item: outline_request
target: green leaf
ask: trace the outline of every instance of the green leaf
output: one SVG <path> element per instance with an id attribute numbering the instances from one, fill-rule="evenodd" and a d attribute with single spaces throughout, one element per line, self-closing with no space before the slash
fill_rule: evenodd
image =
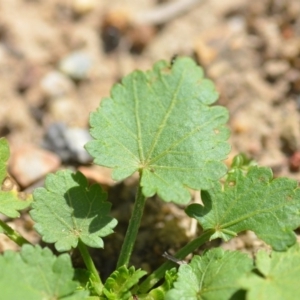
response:
<path id="1" fill-rule="evenodd" d="M 256 162 L 250 158 L 245 155 L 247 154 L 241 153 L 234 157 L 231 165 L 231 169 L 235 169 L 238 168 L 248 170 L 249 168 L 249 167 L 257 165 L 256 164 Z"/>
<path id="2" fill-rule="evenodd" d="M 10 154 L 8 142 L 5 138 L 0 138 L 0 183 L 1 187 L 0 188 L 0 213 L 12 218 L 19 217 L 20 213 L 17 211 L 24 209 L 30 205 L 31 201 L 31 196 L 29 195 L 27 196 L 15 190 L 11 189 L 13 185 L 7 174 L 7 162 L 9 158 Z"/>
<path id="3" fill-rule="evenodd" d="M 15 218 L 20 216 L 19 210 L 22 210 L 30 206 L 32 199 L 30 195 L 26 196 L 26 198 L 22 198 L 23 195 L 14 190 L 10 191 L 0 191 L 0 213 L 1 213 L 11 218 Z"/>
<path id="4" fill-rule="evenodd" d="M 273 252 L 271 256 L 262 250 L 257 253 L 256 260 L 256 266 L 257 270 L 240 280 L 241 287 L 247 290 L 247 300 L 281 300 L 285 299 L 292 300 L 299 300 L 300 266 L 300 248 L 298 243 L 285 252 Z"/>
<path id="5" fill-rule="evenodd" d="M 165 300 L 166 294 L 173 286 L 173 284 L 177 278 L 177 271 L 174 267 L 173 269 L 166 271 L 164 283 L 160 286 L 156 288 L 151 290 L 149 293 L 145 294 L 139 294 L 138 297 L 139 300 Z"/>
<path id="6" fill-rule="evenodd" d="M 228 178 L 223 188 L 219 182 L 212 189 L 202 192 L 202 199 L 204 206 L 197 204 L 190 205 L 186 210 L 188 215 L 198 220 L 204 230 L 211 230 L 213 233 L 211 239 L 220 237 L 227 241 L 242 231 L 247 230 L 251 230 L 255 232 L 257 236 L 273 247 L 273 249 L 281 251 L 286 249 L 295 243 L 296 237 L 293 231 L 300 225 L 300 192 L 297 181 L 285 178 L 279 178 L 273 179 L 272 171 L 268 168 L 256 167 L 250 167 L 247 175 L 244 175 L 242 170 L 236 169 Z"/>
<path id="7" fill-rule="evenodd" d="M 217 248 L 206 252 L 203 256 L 195 256 L 188 265 L 181 265 L 178 272 L 178 279 L 174 284 L 174 288 L 169 291 L 166 295 L 166 300 L 175 300 L 179 299 L 192 300 L 227 300 L 239 290 L 240 288 L 238 281 L 242 275 L 244 275 L 251 270 L 253 266 L 252 261 L 247 255 L 237 251 L 232 252 L 223 250 L 222 248 Z"/>
<path id="8" fill-rule="evenodd" d="M 75 291 L 79 284 L 73 280 L 74 271 L 72 267 L 69 255 L 65 254 L 55 257 L 49 249 L 42 249 L 38 246 L 34 247 L 30 245 L 24 245 L 19 253 L 8 251 L 3 254 L 0 258 L 0 281 L 1 299 L 10 300 L 20 299 L 25 300 L 55 299 L 76 300 L 87 299 L 88 292 L 84 291 Z"/>
<path id="9" fill-rule="evenodd" d="M 97 287 L 97 283 L 94 277 L 93 273 L 92 273 L 86 269 L 75 269 L 75 273 L 73 279 L 79 283 L 79 285 L 77 288 L 77 290 L 87 290 L 89 291 L 91 295 L 97 295 L 95 299 L 91 296 L 87 299 L 91 299 L 90 298 L 99 300 L 99 296 L 98 295 L 102 293 L 102 285 L 100 289 L 99 288 L 99 283 Z"/>
<path id="10" fill-rule="evenodd" d="M 186 203 L 190 200 L 189 187 L 196 190 L 210 188 L 214 181 L 222 177 L 226 172 L 226 167 L 221 161 L 225 159 L 230 149 L 226 141 L 229 136 L 229 130 L 224 126 L 228 118 L 228 113 L 225 108 L 217 106 L 208 106 L 216 101 L 218 95 L 211 81 L 204 78 L 202 69 L 195 64 L 190 58 L 178 58 L 172 66 L 163 60 L 155 64 L 152 70 L 146 72 L 136 71 L 122 79 L 122 83 L 114 86 L 111 92 L 111 98 L 103 99 L 99 108 L 90 116 L 91 134 L 95 140 L 89 142 L 86 146 L 89 153 L 95 158 L 94 163 L 108 167 L 113 168 L 113 179 L 121 180 L 137 171 L 140 173 L 143 196 L 150 197 L 157 193 L 164 201 L 173 201 L 179 203 Z"/>
<path id="11" fill-rule="evenodd" d="M 106 281 L 104 287 L 103 292 L 107 298 L 107 299 L 112 300 L 125 300 L 132 299 L 132 294 L 130 291 L 139 281 L 140 278 L 147 274 L 147 272 L 140 270 L 136 270 L 133 266 L 128 269 L 125 265 L 117 269 L 119 270 L 114 271 Z"/>
<path id="12" fill-rule="evenodd" d="M 0 182 L 1 184 L 7 175 L 7 170 L 6 172 L 7 166 L 7 162 L 9 158 L 10 154 L 9 147 L 7 140 L 4 138 L 0 138 Z"/>
<path id="13" fill-rule="evenodd" d="M 75 174 L 67 170 L 65 171 L 60 171 L 55 174 L 49 174 L 46 179 L 45 184 L 45 188 L 39 188 L 34 191 L 33 195 L 34 201 L 32 205 L 33 208 L 30 213 L 33 219 L 37 223 L 34 227 L 42 236 L 44 241 L 50 243 L 55 243 L 55 246 L 58 251 L 66 251 L 76 247 L 79 239 L 88 246 L 98 248 L 103 246 L 103 240 L 100 238 L 111 234 L 118 221 L 109 216 L 111 205 L 107 200 L 107 195 L 97 183 L 89 187 L 86 179 L 79 171 Z"/>

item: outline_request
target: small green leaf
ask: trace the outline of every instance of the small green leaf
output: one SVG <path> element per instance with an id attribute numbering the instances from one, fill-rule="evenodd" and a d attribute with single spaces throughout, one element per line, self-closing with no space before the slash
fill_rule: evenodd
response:
<path id="1" fill-rule="evenodd" d="M 78 282 L 79 286 L 78 285 L 77 290 L 88 290 L 92 296 L 93 295 L 98 295 L 102 293 L 102 285 L 100 289 L 99 288 L 99 283 L 97 287 L 97 282 L 95 282 L 95 279 L 92 273 L 86 269 L 75 269 L 75 271 L 73 279 Z M 99 300 L 99 298 L 98 296 L 94 296 L 97 298 L 94 298 L 91 296 L 87 299 L 95 299 Z"/>
<path id="2" fill-rule="evenodd" d="M 190 205 L 186 210 L 188 215 L 198 220 L 204 230 L 212 230 L 214 233 L 210 239 L 220 237 L 226 241 L 230 239 L 238 233 L 245 230 L 251 230 L 255 232 L 257 236 L 273 247 L 273 249 L 280 251 L 284 250 L 295 243 L 296 237 L 293 231 L 300 225 L 300 190 L 296 181 L 285 178 L 279 178 L 273 179 L 272 171 L 268 168 L 256 167 L 250 167 L 248 172 L 245 176 L 242 170 L 236 169 L 228 178 L 223 188 L 220 183 L 216 183 L 214 188 L 202 192 L 202 199 L 204 206 L 197 204 Z"/>
<path id="3" fill-rule="evenodd" d="M 249 167 L 257 165 L 256 164 L 256 162 L 248 157 L 244 153 L 240 153 L 234 157 L 231 165 L 231 169 L 235 169 L 235 168 L 248 170 Z"/>
<path id="4" fill-rule="evenodd" d="M 140 270 L 136 270 L 133 266 L 128 269 L 125 265 L 117 269 L 119 270 L 114 271 L 106 281 L 104 287 L 103 292 L 107 298 L 107 299 L 112 300 L 125 300 L 132 299 L 132 294 L 130 291 L 139 281 L 140 278 L 147 274 L 147 272 Z"/>
<path id="5" fill-rule="evenodd" d="M 217 106 L 209 107 L 212 103 L 216 101 L 218 96 L 211 81 L 204 78 L 202 69 L 195 64 L 190 58 L 178 58 L 172 66 L 163 60 L 155 64 L 152 70 L 146 72 L 136 71 L 122 79 L 122 83 L 114 86 L 111 92 L 111 98 L 103 99 L 99 108 L 90 116 L 91 134 L 95 140 L 89 142 L 86 146 L 89 153 L 95 158 L 94 163 L 108 167 L 113 168 L 113 179 L 121 180 L 138 171 L 141 176 L 141 185 L 144 196 L 149 197 L 157 193 L 164 201 L 173 201 L 177 203 L 187 203 L 190 199 L 188 188 L 199 190 L 211 187 L 213 182 L 221 178 L 226 172 L 226 167 L 221 161 L 225 159 L 230 149 L 226 141 L 229 136 L 229 130 L 224 126 L 228 118 L 228 113 L 225 108 Z"/>
<path id="6" fill-rule="evenodd" d="M 117 225 L 117 221 L 109 216 L 111 204 L 106 201 L 107 195 L 97 183 L 89 187 L 86 179 L 79 171 L 75 174 L 67 170 L 48 175 L 45 182 L 45 188 L 39 188 L 35 190 L 33 196 L 34 200 L 32 206 L 33 208 L 30 213 L 34 221 L 36 221 L 35 229 L 42 235 L 44 241 L 50 243 L 55 243 L 55 246 L 58 251 L 66 251 L 76 247 L 79 239 L 88 246 L 98 248 L 103 246 L 103 240 L 100 238 L 106 236 L 113 232 L 113 228 Z"/>
<path id="7" fill-rule="evenodd" d="M 217 248 L 206 252 L 203 256 L 195 256 L 188 265 L 181 265 L 178 272 L 178 279 L 174 284 L 174 288 L 169 291 L 166 295 L 166 300 L 188 299 L 189 300 L 227 300 L 239 290 L 240 288 L 238 281 L 241 277 L 251 270 L 253 266 L 252 260 L 247 255 L 237 251 L 232 252 Z"/>
<path id="8" fill-rule="evenodd" d="M 34 247 L 30 245 L 24 245 L 20 253 L 9 251 L 5 252 L 0 258 L 0 281 L 1 299 L 10 300 L 22 299 L 23 300 L 57 299 L 72 300 L 76 300 L 87 299 L 88 295 L 88 291 L 75 291 L 79 284 L 73 280 L 74 271 L 72 267 L 69 255 L 63 254 L 56 258 L 48 248 L 42 249 L 38 246 Z"/>
<path id="9" fill-rule="evenodd" d="M 300 266 L 300 248 L 298 243 L 285 252 L 273 252 L 271 256 L 262 250 L 257 253 L 256 260 L 256 271 L 251 273 L 240 280 L 241 287 L 247 290 L 247 300 L 281 300 L 285 299 L 292 300 L 299 300 Z"/>
<path id="10" fill-rule="evenodd" d="M 0 213 L 1 213 L 11 218 L 15 218 L 20 216 L 20 214 L 18 211 L 22 210 L 30 206 L 32 199 L 30 195 L 26 196 L 24 199 L 20 198 L 20 194 L 16 191 L 12 190 L 13 191 L 0 191 Z"/>
<path id="11" fill-rule="evenodd" d="M 1 213 L 9 217 L 14 218 L 19 217 L 20 213 L 18 211 L 27 208 L 31 203 L 31 196 L 26 196 L 21 194 L 14 190 L 6 188 L 6 182 L 12 183 L 8 177 L 7 170 L 7 162 L 9 158 L 10 154 L 8 142 L 5 138 L 0 138 L 0 213 Z"/>
<path id="12" fill-rule="evenodd" d="M 173 286 L 173 284 L 177 278 L 177 271 L 174 267 L 173 269 L 166 271 L 164 283 L 160 286 L 151 290 L 149 293 L 145 294 L 140 294 L 137 296 L 139 300 L 165 300 L 166 294 Z"/>
<path id="13" fill-rule="evenodd" d="M 7 175 L 7 162 L 9 158 L 10 154 L 9 146 L 7 140 L 4 138 L 0 138 L 0 182 L 1 184 Z"/>

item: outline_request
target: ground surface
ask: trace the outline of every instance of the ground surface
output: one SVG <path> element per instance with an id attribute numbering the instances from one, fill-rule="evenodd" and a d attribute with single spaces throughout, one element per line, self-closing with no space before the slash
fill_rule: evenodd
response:
<path id="1" fill-rule="evenodd" d="M 40 159 L 38 169 L 52 171 L 64 167 L 79 167 L 90 178 L 106 186 L 110 193 L 114 206 L 114 214 L 120 219 L 120 225 L 112 243 L 108 243 L 104 253 L 98 260 L 99 266 L 105 264 L 108 272 L 114 265 L 114 259 L 120 245 L 134 195 L 134 179 L 117 185 L 111 182 L 108 171 L 89 166 L 88 159 L 57 148 L 53 139 L 45 142 L 45 136 L 53 124 L 64 123 L 54 128 L 77 128 L 88 129 L 88 113 L 97 107 L 101 98 L 108 95 L 112 84 L 134 69 L 148 69 L 156 60 L 163 59 L 169 60 L 175 55 L 188 55 L 197 60 L 203 67 L 207 75 L 215 82 L 220 95 L 219 104 L 225 105 L 230 110 L 230 121 L 232 152 L 229 158 L 242 151 L 255 159 L 259 164 L 272 167 L 276 176 L 288 176 L 299 180 L 300 152 L 300 2 L 296 0 L 277 1 L 273 0 L 225 0 L 203 0 L 197 5 L 178 16 L 172 18 L 169 11 L 157 21 L 154 27 L 147 18 L 149 12 L 161 5 L 175 1 L 117 1 L 1 0 L 0 7 L 0 135 L 8 137 L 12 150 L 10 172 L 22 189 L 31 191 L 34 186 L 42 184 L 43 172 L 32 179 L 17 160 L 27 151 L 31 156 L 38 157 L 38 151 L 46 146 L 53 151 Z M 162 259 L 161 254 L 166 250 L 172 252 L 186 242 L 194 232 L 181 209 L 175 206 L 163 204 L 154 198 L 147 207 L 148 214 L 143 223 L 133 262 L 151 270 Z M 263 245 L 250 232 L 223 247 L 252 251 Z M 32 221 L 25 214 L 21 219 L 12 224 L 32 241 L 39 241 L 31 231 Z M 0 241 L 0 251 L 16 247 L 1 236 Z M 60 135 L 52 128 L 52 135 Z"/>

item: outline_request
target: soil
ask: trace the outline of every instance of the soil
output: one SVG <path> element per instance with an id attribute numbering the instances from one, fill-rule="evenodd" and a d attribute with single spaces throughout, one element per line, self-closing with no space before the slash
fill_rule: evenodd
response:
<path id="1" fill-rule="evenodd" d="M 220 94 L 218 104 L 226 106 L 230 113 L 229 127 L 232 133 L 230 140 L 232 150 L 226 163 L 230 163 L 235 154 L 243 152 L 263 166 L 271 167 L 275 176 L 288 176 L 299 181 L 300 153 L 300 0 L 277 1 L 273 0 L 226 0 L 202 0 L 192 7 L 180 10 L 180 14 L 173 17 L 169 9 L 161 16 L 157 10 L 162 6 L 177 2 L 146 0 L 141 1 L 119 0 L 112 1 L 46 0 L 1 0 L 0 8 L 0 135 L 8 138 L 12 151 L 28 144 L 41 148 L 45 147 L 45 137 L 51 124 L 62 123 L 69 127 L 87 129 L 89 113 L 97 108 L 101 98 L 109 95 L 109 88 L 123 76 L 136 69 L 148 70 L 159 59 L 171 60 L 175 55 L 186 55 L 192 57 L 204 68 L 206 75 L 214 81 Z M 132 263 L 149 271 L 165 260 L 161 255 L 165 251 L 173 254 L 199 231 L 193 222 L 186 218 L 182 208 L 172 204 L 162 203 L 158 198 L 148 199 L 146 211 Z M 114 267 L 134 198 L 136 177 L 117 184 L 111 181 L 109 171 L 101 169 L 92 169 L 89 164 L 72 157 L 61 161 L 61 168 L 82 168 L 91 179 L 100 183 L 108 190 L 113 206 L 113 214 L 120 220 L 115 234 L 107 237 L 104 250 L 92 250 L 98 266 L 108 274 Z M 239 237 L 226 244 L 216 241 L 227 249 L 238 249 L 254 254 L 258 248 L 267 247 L 250 232 L 245 232 Z M 39 242 L 39 238 L 32 229 L 33 223 L 27 213 L 19 219 L 10 223 L 34 243 Z M 0 251 L 18 248 L 0 234 Z M 15 178 L 16 184 L 21 186 L 21 190 L 29 191 L 42 184 L 41 180 L 25 186 L 20 179 Z M 76 57 L 67 67 L 66 60 L 76 53 L 81 53 L 81 57 Z M 81 264 L 73 254 L 75 263 Z M 153 11 L 156 19 L 149 17 Z M 15 163 L 11 159 L 10 166 Z"/>

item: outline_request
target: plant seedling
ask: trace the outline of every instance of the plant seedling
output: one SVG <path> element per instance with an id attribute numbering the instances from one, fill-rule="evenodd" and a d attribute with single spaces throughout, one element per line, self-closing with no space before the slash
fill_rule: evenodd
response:
<path id="1" fill-rule="evenodd" d="M 140 176 L 134 206 L 115 270 L 104 282 L 100 271 L 96 268 L 87 248 L 105 248 L 103 238 L 112 233 L 118 221 L 110 216 L 111 205 L 107 200 L 107 195 L 99 184 L 89 185 L 83 174 L 66 170 L 47 175 L 45 186 L 34 190 L 32 198 L 20 199 L 18 192 L 5 190 L 3 183 L 8 176 L 6 166 L 9 155 L 8 143 L 4 138 L 0 139 L 0 178 L 2 185 L 0 193 L 0 213 L 12 218 L 19 217 L 19 211 L 27 208 L 35 223 L 34 227 L 44 242 L 52 244 L 61 255 L 55 256 L 49 248 L 32 245 L 4 222 L 0 220 L 0 230 L 22 247 L 19 253 L 7 251 L 0 257 L 0 289 L 4 299 L 116 299 L 121 300 L 138 299 L 151 300 L 168 299 L 208 300 L 251 299 L 298 299 L 296 288 L 300 279 L 300 250 L 294 231 L 300 224 L 300 191 L 296 181 L 288 178 L 274 178 L 271 169 L 254 165 L 242 155 L 236 156 L 229 171 L 223 163 L 231 149 L 228 143 L 229 131 L 226 125 L 228 113 L 224 107 L 213 105 L 219 97 L 212 82 L 204 77 L 202 69 L 191 58 L 177 57 L 170 63 L 160 60 L 148 72 L 134 71 L 112 88 L 110 97 L 102 100 L 99 107 L 90 117 L 91 134 L 94 139 L 85 146 L 96 164 L 111 168 L 113 179 L 122 180 L 136 172 Z M 177 252 L 174 257 L 164 254 L 167 261 L 151 274 L 130 265 L 130 260 L 143 214 L 145 202 L 156 193 L 161 200 L 186 206 L 185 211 L 188 217 L 195 218 L 203 229 L 202 234 L 193 239 Z M 239 251 L 226 251 L 221 248 L 215 248 L 193 257 L 189 263 L 182 260 L 209 241 L 220 237 L 225 242 L 246 230 L 251 230 L 272 248 L 271 255 L 262 249 L 254 259 Z M 87 269 L 73 268 L 69 251 L 78 247 Z M 190 204 L 190 189 L 201 190 L 202 204 Z"/>

